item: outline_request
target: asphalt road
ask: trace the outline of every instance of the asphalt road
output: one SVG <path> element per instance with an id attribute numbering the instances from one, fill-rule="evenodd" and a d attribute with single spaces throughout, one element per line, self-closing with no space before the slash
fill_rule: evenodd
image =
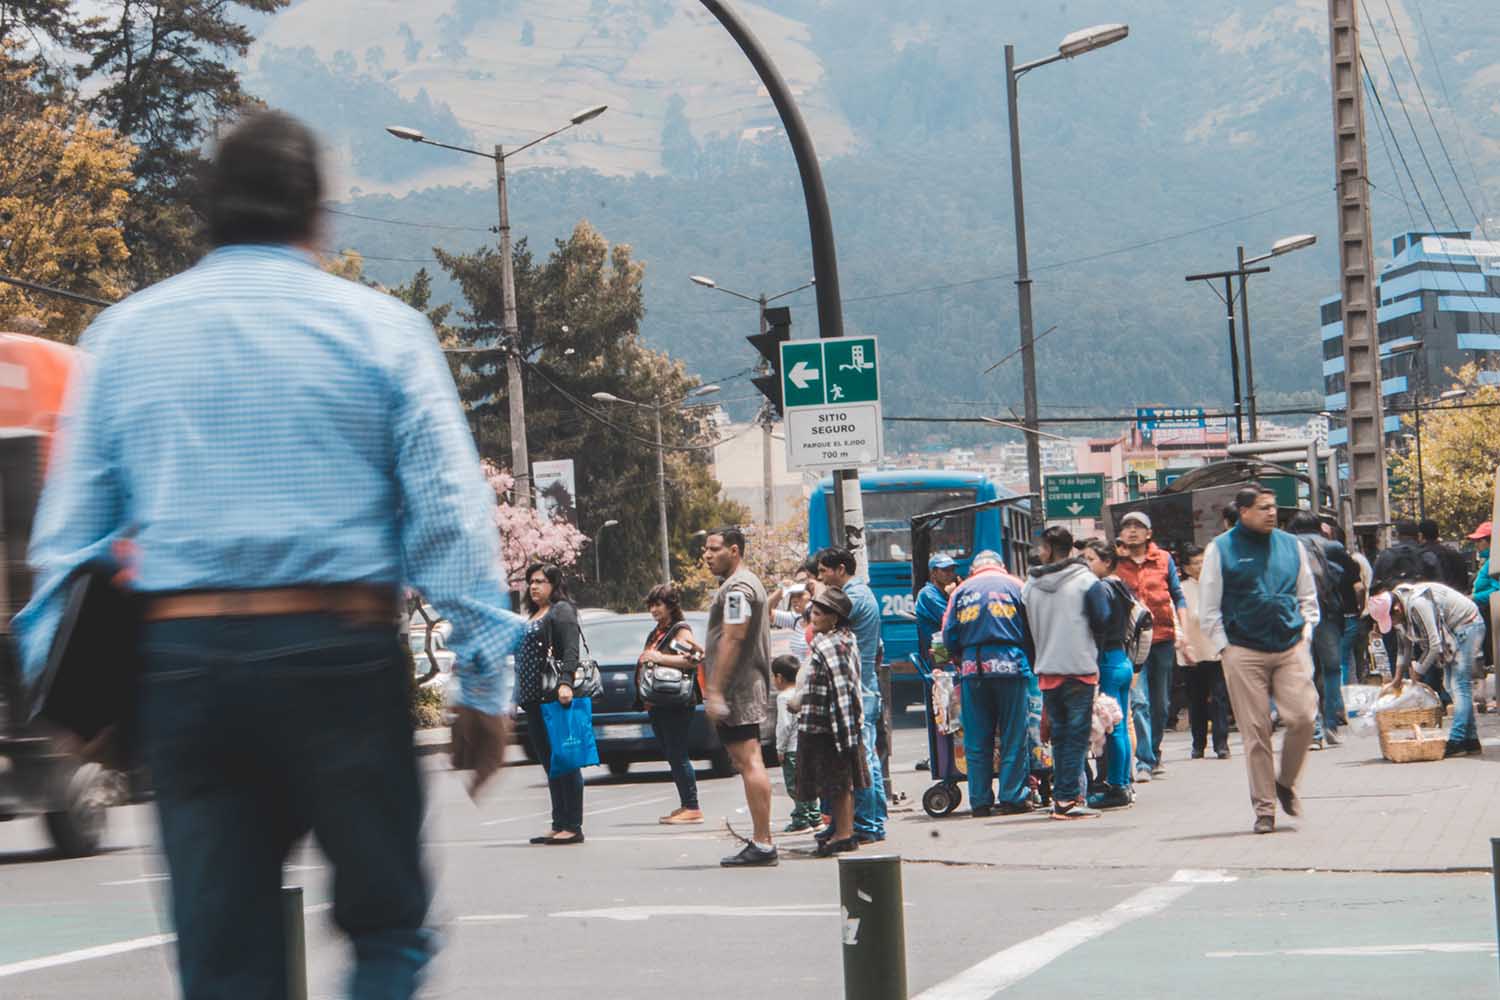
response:
<path id="1" fill-rule="evenodd" d="M 1132 867 L 1073 867 L 1062 855 L 998 857 L 990 865 L 907 864 L 903 872 L 910 995 L 931 1000 L 978 1000 L 983 997 L 1288 997 L 1494 996 L 1497 992 L 1494 902 L 1488 873 L 1412 875 L 1233 871 L 1177 868 L 1165 830 L 1163 847 Z M 439 892 L 435 915 L 448 939 L 430 977 L 431 996 L 649 998 L 702 992 L 721 1000 L 786 996 L 829 998 L 843 995 L 837 863 L 807 857 L 808 838 L 785 838 L 783 865 L 773 870 L 725 871 L 716 862 L 735 847 L 717 824 L 727 815 L 746 826 L 737 778 L 701 781 L 709 826 L 682 829 L 660 827 L 655 818 L 676 803 L 665 768 L 643 767 L 622 779 L 593 775 L 585 792 L 587 844 L 570 849 L 532 848 L 525 839 L 546 829 L 546 789 L 536 767 L 517 767 L 479 807 L 468 802 L 457 779 L 431 759 L 428 844 Z M 0 824 L 0 996 L 11 998 L 160 998 L 174 995 L 170 925 L 149 806 L 115 810 L 110 851 L 92 859 L 54 860 L 38 822 Z M 324 862 L 311 844 L 294 856 L 286 881 L 306 887 L 311 995 L 338 997 L 348 951 L 329 924 Z M 897 786 L 915 797 L 928 781 L 910 767 L 926 750 L 919 728 L 897 732 Z M 965 837 L 994 823 L 958 817 L 927 827 L 930 836 Z M 1083 824 L 1055 825 L 1059 839 L 1090 836 Z M 916 825 L 916 816 L 898 811 L 892 823 Z M 1145 802 L 1130 814 L 1137 822 L 1150 813 Z"/>

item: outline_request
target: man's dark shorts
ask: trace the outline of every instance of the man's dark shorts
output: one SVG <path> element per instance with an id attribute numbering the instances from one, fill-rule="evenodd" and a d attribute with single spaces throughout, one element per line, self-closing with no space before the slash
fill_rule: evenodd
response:
<path id="1" fill-rule="evenodd" d="M 716 725 L 716 731 L 721 745 L 726 746 L 736 743 L 759 739 L 760 727 L 757 723 L 731 726 Z"/>

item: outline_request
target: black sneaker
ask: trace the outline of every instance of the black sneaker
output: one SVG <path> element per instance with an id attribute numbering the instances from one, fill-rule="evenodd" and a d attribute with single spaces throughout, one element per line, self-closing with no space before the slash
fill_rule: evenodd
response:
<path id="1" fill-rule="evenodd" d="M 975 805 L 971 807 L 971 815 L 975 818 L 986 818 L 992 815 L 993 807 L 990 805 Z"/>
<path id="2" fill-rule="evenodd" d="M 721 867 L 773 867 L 779 865 L 779 856 L 775 847 L 768 849 L 761 848 L 753 843 L 747 843 L 738 854 L 723 858 L 720 863 Z"/>
<path id="3" fill-rule="evenodd" d="M 1445 747 L 1444 758 L 1472 755 L 1482 755 L 1482 745 L 1476 737 L 1467 740 L 1457 741 L 1450 740 Z"/>
<path id="4" fill-rule="evenodd" d="M 858 839 L 854 837 L 841 840 L 830 840 L 820 844 L 814 851 L 814 856 L 820 858 L 831 857 L 836 854 L 853 852 L 858 850 L 860 843 Z"/>
<path id="5" fill-rule="evenodd" d="M 1133 805 L 1133 798 L 1130 789 L 1123 787 L 1107 786 L 1104 790 L 1097 794 L 1088 796 L 1087 803 L 1090 809 L 1104 810 L 1128 808 Z"/>
<path id="6" fill-rule="evenodd" d="M 1029 798 L 1022 801 L 1001 803 L 996 806 L 994 811 L 999 815 L 1004 816 L 1030 814 L 1036 807 Z"/>
<path id="7" fill-rule="evenodd" d="M 861 845 L 881 842 L 886 839 L 885 833 L 873 834 L 866 832 L 856 831 L 853 838 Z"/>
<path id="8" fill-rule="evenodd" d="M 831 823 L 819 831 L 814 835 L 816 840 L 820 843 L 830 840 L 833 836 L 834 828 Z"/>
<path id="9" fill-rule="evenodd" d="M 1191 750 L 1190 759 L 1203 759 L 1205 756 L 1205 750 L 1201 748 L 1195 748 Z"/>
<path id="10" fill-rule="evenodd" d="M 913 770 L 920 771 L 930 771 L 930 761 L 926 759 L 916 762 Z"/>
<path id="11" fill-rule="evenodd" d="M 1222 760 L 1229 759 L 1231 755 L 1230 750 L 1226 747 L 1215 751 L 1216 758 Z"/>

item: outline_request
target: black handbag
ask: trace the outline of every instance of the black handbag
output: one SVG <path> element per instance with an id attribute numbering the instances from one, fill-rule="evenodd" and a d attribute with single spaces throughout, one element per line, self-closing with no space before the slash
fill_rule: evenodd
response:
<path id="1" fill-rule="evenodd" d="M 571 685 L 574 697 L 596 698 L 603 693 L 602 677 L 598 663 L 591 655 L 582 627 L 577 625 L 580 644 L 585 655 L 580 656 L 572 672 L 573 678 Z M 553 655 L 550 647 L 541 678 L 545 700 L 552 701 L 557 699 L 558 688 L 564 683 L 562 679 L 568 672 L 566 665 Z"/>
<path id="2" fill-rule="evenodd" d="M 692 707 L 698 700 L 696 662 L 691 662 L 687 669 L 658 664 L 643 664 L 638 671 L 637 690 L 641 701 L 649 707 L 671 708 Z M 657 644 L 657 650 L 677 652 L 693 661 L 696 648 L 684 643 L 679 643 L 673 638 L 686 624 L 680 623 Z"/>

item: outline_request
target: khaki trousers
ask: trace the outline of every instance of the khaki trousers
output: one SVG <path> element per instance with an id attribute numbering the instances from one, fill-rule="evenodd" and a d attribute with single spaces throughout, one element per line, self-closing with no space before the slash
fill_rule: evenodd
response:
<path id="1" fill-rule="evenodd" d="M 1222 653 L 1225 680 L 1243 746 L 1253 807 L 1257 816 L 1276 816 L 1276 783 L 1295 790 L 1310 746 L 1319 701 L 1313 681 L 1313 665 L 1308 644 L 1304 640 L 1288 650 L 1276 654 L 1230 645 Z M 1273 697 L 1285 732 L 1279 777 L 1276 771 L 1272 745 L 1270 702 Z"/>

